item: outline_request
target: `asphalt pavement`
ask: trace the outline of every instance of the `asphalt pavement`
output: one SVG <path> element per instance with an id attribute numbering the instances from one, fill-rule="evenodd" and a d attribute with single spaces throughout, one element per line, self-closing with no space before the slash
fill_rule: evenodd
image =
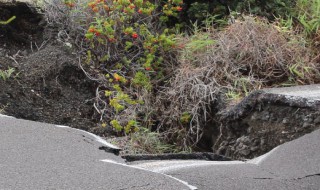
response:
<path id="1" fill-rule="evenodd" d="M 82 189 L 87 190 L 104 189 L 108 190 L 133 189 L 151 190 L 152 189 L 171 190 L 182 189 L 195 189 L 183 181 L 174 178 L 170 176 L 126 165 L 123 159 L 113 154 L 99 149 L 101 147 L 110 146 L 110 148 L 116 148 L 94 135 L 86 132 L 66 127 L 0 116 L 0 190 L 18 190 L 59 189 L 78 190 Z"/>
<path id="2" fill-rule="evenodd" d="M 230 189 L 280 189 L 297 190 L 303 189 L 320 190 L 320 129 L 298 139 L 279 146 L 268 153 L 252 160 L 245 161 L 225 161 L 173 160 L 151 161 L 142 161 L 127 163 L 120 157 L 100 149 L 107 146 L 111 149 L 117 149 L 117 147 L 108 143 L 99 137 L 87 132 L 67 127 L 12 118 L 0 115 L 0 190 L 33 189 L 105 189 L 109 190 L 132 189 L 154 189 L 159 190 L 200 189 L 206 190 L 213 189 L 225 190 Z"/>
<path id="3" fill-rule="evenodd" d="M 296 97 L 308 99 L 310 101 L 320 101 L 320 84 L 314 84 L 312 85 L 305 85 L 289 87 L 275 88 L 269 88 L 263 89 L 264 92 L 272 94 L 277 94 L 295 98 Z"/>

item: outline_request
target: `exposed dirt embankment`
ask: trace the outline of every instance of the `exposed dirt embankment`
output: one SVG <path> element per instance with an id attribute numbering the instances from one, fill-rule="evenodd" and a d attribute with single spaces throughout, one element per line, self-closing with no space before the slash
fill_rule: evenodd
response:
<path id="1" fill-rule="evenodd" d="M 95 96 L 95 83 L 87 78 L 82 70 L 78 67 L 78 63 L 70 48 L 64 44 L 48 38 L 50 31 L 43 32 L 45 29 L 45 23 L 42 13 L 38 10 L 27 4 L 23 3 L 0 3 L 0 20 L 6 20 L 11 17 L 16 15 L 16 19 L 9 24 L 0 26 L 0 69 L 4 71 L 10 68 L 15 70 L 7 80 L 0 79 L 0 109 L 3 113 L 17 117 L 36 121 L 40 121 L 70 126 L 87 130 L 93 130 L 96 125 L 96 119 L 93 104 Z"/>
<path id="2" fill-rule="evenodd" d="M 262 91 L 258 91 L 245 98 L 241 103 L 229 110 L 223 111 L 221 114 L 221 124 L 220 131 L 215 135 L 213 148 L 217 154 L 221 154 L 234 159 L 244 159 L 253 158 L 263 154 L 269 151 L 273 148 L 281 144 L 292 140 L 311 132 L 320 127 L 320 101 L 306 98 L 295 97 L 276 94 L 270 94 Z"/>
<path id="3" fill-rule="evenodd" d="M 17 16 L 15 20 L 9 24 L 5 25 L 0 25 L 0 44 L 5 45 L 8 47 L 13 45 L 17 45 L 21 47 L 31 46 L 30 42 L 39 43 L 42 39 L 42 34 L 45 25 L 45 21 L 40 11 L 34 7 L 27 3 L 19 2 L 12 3 L 10 2 L 6 2 L 0 1 L 0 20 L 3 21 L 7 20 L 13 16 Z"/>

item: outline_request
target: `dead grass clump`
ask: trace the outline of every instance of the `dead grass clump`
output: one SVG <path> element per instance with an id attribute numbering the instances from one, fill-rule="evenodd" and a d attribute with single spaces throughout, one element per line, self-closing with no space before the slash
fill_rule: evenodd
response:
<path id="1" fill-rule="evenodd" d="M 211 109 L 221 94 L 228 98 L 235 99 L 247 94 L 253 90 L 271 86 L 301 84 L 308 84 L 319 81 L 319 71 L 317 67 L 317 63 L 312 62 L 312 54 L 303 39 L 288 32 L 284 33 L 275 26 L 257 18 L 250 17 L 246 17 L 243 21 L 236 22 L 223 31 L 217 31 L 208 28 L 207 32 L 195 31 L 193 36 L 181 39 L 185 44 L 185 48 L 180 54 L 180 61 L 181 63 L 168 87 L 164 88 L 158 97 L 158 104 L 165 111 L 161 117 L 162 125 L 172 128 L 183 125 L 188 128 L 187 137 L 184 143 L 189 145 L 197 142 L 201 137 L 204 127 L 211 120 L 215 110 Z M 181 119 L 186 113 L 190 115 L 190 120 L 187 127 Z"/>

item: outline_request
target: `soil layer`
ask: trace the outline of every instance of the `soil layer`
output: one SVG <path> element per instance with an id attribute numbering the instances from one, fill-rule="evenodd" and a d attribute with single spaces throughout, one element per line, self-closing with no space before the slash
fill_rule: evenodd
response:
<path id="1" fill-rule="evenodd" d="M 0 109 L 1 113 L 29 120 L 65 125 L 90 131 L 94 131 L 97 122 L 93 105 L 94 101 L 96 84 L 88 79 L 78 65 L 76 57 L 72 54 L 72 50 L 68 46 L 53 39 L 49 39 L 45 37 L 44 28 L 45 24 L 43 20 L 41 12 L 31 7 L 24 3 L 0 3 L 0 20 L 5 20 L 9 18 L 14 14 L 17 18 L 8 25 L 0 26 L 0 69 L 3 71 L 13 68 L 15 70 L 7 80 L 0 79 Z"/>
<path id="2" fill-rule="evenodd" d="M 213 149 L 215 153 L 236 159 L 250 159 L 261 155 L 269 151 L 275 147 L 286 142 L 293 140 L 313 131 L 320 127 L 320 101 L 310 101 L 304 98 L 293 98 L 289 96 L 268 93 L 257 91 L 244 99 L 243 101 L 232 109 L 221 112 L 220 116 L 220 129 L 218 133 L 213 136 Z"/>

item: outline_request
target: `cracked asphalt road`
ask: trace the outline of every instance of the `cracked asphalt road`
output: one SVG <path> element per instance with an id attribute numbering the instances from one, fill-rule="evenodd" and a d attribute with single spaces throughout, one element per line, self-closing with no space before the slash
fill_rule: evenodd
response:
<path id="1" fill-rule="evenodd" d="M 114 148 L 98 137 L 86 132 L 66 127 L 5 117 L 0 115 L 0 190 L 39 189 L 97 189 L 118 190 L 133 189 L 145 190 L 149 189 L 162 190 L 199 189 L 208 190 L 212 189 L 227 190 L 231 189 L 240 190 L 253 189 L 257 190 L 264 189 L 279 189 L 298 190 L 303 189 L 320 190 L 320 129 L 295 140 L 279 146 L 268 153 L 252 160 L 246 161 L 227 161 L 219 162 L 215 161 L 185 160 L 153 161 L 139 161 L 128 164 L 118 156 L 99 149 L 103 146 Z"/>
<path id="2" fill-rule="evenodd" d="M 11 118 L 0 116 L 0 190 L 18 190 L 57 189 L 79 190 L 100 189 L 115 190 L 128 189 L 132 190 L 137 189 L 147 190 L 156 189 L 171 190 L 182 189 L 180 190 L 191 189 L 185 182 L 173 178 L 167 175 L 157 173 L 137 168 L 126 166 L 124 160 L 117 156 L 98 149 L 102 146 L 106 146 L 100 139 L 86 132 L 69 128 L 42 123 Z M 102 160 L 108 160 L 113 162 L 106 162 Z"/>
<path id="3" fill-rule="evenodd" d="M 320 190 L 320 130 L 317 130 L 312 133 L 290 142 L 284 144 L 277 147 L 268 153 L 255 159 L 244 162 L 238 161 L 227 162 L 193 161 L 166 161 L 140 162 L 131 163 L 136 166 L 145 168 L 154 171 L 167 174 L 180 179 L 186 181 L 200 189 L 207 190 L 211 189 L 228 190 L 246 190 L 251 189 L 260 190 L 264 189 L 269 190 L 278 189 L 299 190 L 303 189 L 314 190 Z"/>

